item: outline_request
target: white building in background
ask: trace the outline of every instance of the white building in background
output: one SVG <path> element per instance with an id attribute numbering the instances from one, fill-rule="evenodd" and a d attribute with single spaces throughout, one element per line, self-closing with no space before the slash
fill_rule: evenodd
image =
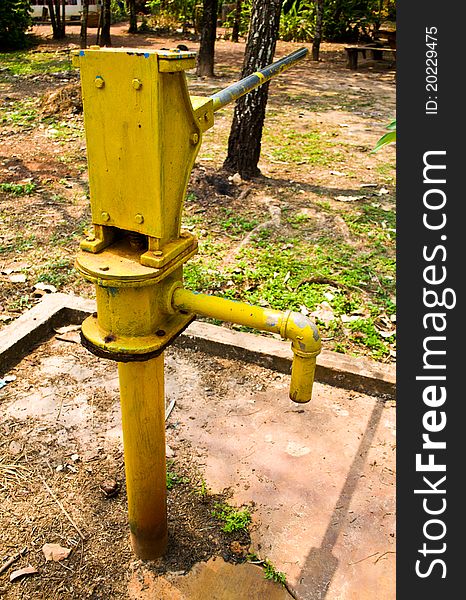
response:
<path id="1" fill-rule="evenodd" d="M 83 0 L 65 0 L 65 17 L 68 19 L 80 19 L 83 8 Z M 30 0 L 32 12 L 32 17 L 35 19 L 49 18 L 49 12 L 46 0 Z M 89 12 L 96 12 L 101 5 L 101 0 L 89 0 Z"/>

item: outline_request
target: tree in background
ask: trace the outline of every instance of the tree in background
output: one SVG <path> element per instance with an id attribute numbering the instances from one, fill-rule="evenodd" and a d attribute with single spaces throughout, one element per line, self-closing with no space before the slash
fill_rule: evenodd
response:
<path id="1" fill-rule="evenodd" d="M 242 0 L 236 0 L 236 4 L 235 8 L 234 19 L 232 29 L 231 38 L 232 42 L 239 43 L 239 37 L 241 18 L 242 4 Z"/>
<path id="2" fill-rule="evenodd" d="M 103 0 L 102 11 L 102 24 L 100 38 L 100 44 L 103 46 L 112 46 L 111 39 L 110 31 L 111 25 L 111 0 Z"/>
<path id="3" fill-rule="evenodd" d="M 83 8 L 81 18 L 80 41 L 80 48 L 87 48 L 87 32 L 89 8 L 89 0 L 83 0 Z"/>
<path id="4" fill-rule="evenodd" d="M 246 180 L 261 174 L 257 165 L 260 157 L 262 133 L 268 96 L 268 82 L 238 100 L 235 107 L 232 125 L 228 142 L 228 154 L 223 166 L 229 171 L 238 173 Z M 247 39 L 241 78 L 245 77 L 269 64 L 273 61 L 279 29 L 282 0 L 255 0 L 252 9 L 250 26 Z"/>
<path id="5" fill-rule="evenodd" d="M 66 36 L 65 23 L 65 0 L 47 0 L 48 9 L 51 21 L 53 35 L 53 39 L 62 39 Z"/>
<path id="6" fill-rule="evenodd" d="M 320 45 L 322 40 L 323 14 L 324 8 L 324 4 L 325 0 L 315 0 L 315 24 L 313 40 L 312 47 L 312 58 L 315 62 L 319 60 Z"/>
<path id="7" fill-rule="evenodd" d="M 127 0 L 127 4 L 129 11 L 129 26 L 128 33 L 133 33 L 133 34 L 137 33 L 137 20 L 136 1 L 134 0 Z"/>
<path id="8" fill-rule="evenodd" d="M 218 9 L 218 4 L 217 0 L 203 0 L 203 10 L 201 26 L 201 34 L 200 45 L 197 60 L 197 76 L 214 77 L 214 55 L 216 35 L 216 29 Z"/>
<path id="9" fill-rule="evenodd" d="M 29 0 L 1 0 L 0 5 L 0 49 L 18 49 L 26 46 L 27 42 L 26 33 L 32 22 L 32 17 L 30 11 L 30 4 Z"/>

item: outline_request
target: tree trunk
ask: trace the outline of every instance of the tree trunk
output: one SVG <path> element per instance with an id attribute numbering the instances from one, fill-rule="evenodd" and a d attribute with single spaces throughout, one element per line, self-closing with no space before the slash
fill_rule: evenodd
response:
<path id="1" fill-rule="evenodd" d="M 137 33 L 137 16 L 135 0 L 127 0 L 127 2 L 129 9 L 129 26 L 128 33 L 132 33 L 133 34 Z"/>
<path id="2" fill-rule="evenodd" d="M 324 4 L 324 0 L 316 0 L 316 16 L 314 37 L 312 47 L 312 57 L 313 61 L 319 61 L 320 43 L 321 45 L 322 35 L 323 13 Z"/>
<path id="3" fill-rule="evenodd" d="M 197 60 L 197 76 L 214 77 L 214 57 L 218 4 L 217 0 L 203 0 L 203 9 L 200 45 Z"/>
<path id="4" fill-rule="evenodd" d="M 53 39 L 63 39 L 65 36 L 65 22 L 60 13 L 60 5 L 62 8 L 62 13 L 64 14 L 64 0 L 62 0 L 63 5 L 60 4 L 60 0 L 47 0 L 47 3 L 49 11 L 51 22 L 53 34 Z"/>
<path id="5" fill-rule="evenodd" d="M 238 100 L 236 104 L 228 144 L 228 154 L 223 166 L 229 171 L 239 173 L 243 179 L 249 179 L 261 174 L 258 165 L 261 149 L 261 140 L 267 102 L 269 84 L 267 83 Z M 245 77 L 271 63 L 273 59 L 278 35 L 282 0 L 255 0 L 253 4 L 249 29 L 241 77 Z"/>
<path id="6" fill-rule="evenodd" d="M 89 0 L 83 0 L 83 9 L 81 18 L 80 41 L 80 48 L 87 48 L 87 31 L 89 8 Z"/>
<path id="7" fill-rule="evenodd" d="M 65 1 L 67 0 L 61 0 L 61 37 L 64 38 L 65 36 L 65 20 L 66 16 L 65 5 Z"/>
<path id="8" fill-rule="evenodd" d="M 235 14 L 234 19 L 232 30 L 231 38 L 232 42 L 239 43 L 239 33 L 241 17 L 242 4 L 242 0 L 236 0 Z"/>
<path id="9" fill-rule="evenodd" d="M 103 3 L 102 19 L 102 23 L 100 39 L 100 44 L 103 46 L 112 46 L 110 33 L 111 21 L 111 0 L 104 0 Z"/>

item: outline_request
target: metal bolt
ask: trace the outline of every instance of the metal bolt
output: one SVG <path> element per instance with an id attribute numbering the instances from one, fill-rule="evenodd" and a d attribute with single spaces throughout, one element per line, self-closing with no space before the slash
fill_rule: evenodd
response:
<path id="1" fill-rule="evenodd" d="M 155 250 L 157 251 L 153 251 L 153 255 L 156 256 L 163 256 L 163 252 L 159 250 Z"/>
<path id="2" fill-rule="evenodd" d="M 103 88 L 105 84 L 105 83 L 102 77 L 101 76 L 97 76 L 95 79 L 95 86 L 98 88 Z"/>
<path id="3" fill-rule="evenodd" d="M 137 90 L 141 89 L 142 85 L 142 82 L 138 79 L 133 79 L 132 81 L 132 85 L 135 90 Z"/>
<path id="4" fill-rule="evenodd" d="M 196 133 L 192 133 L 190 137 L 190 141 L 192 145 L 196 145 L 198 143 L 199 139 L 199 135 Z"/>
<path id="5" fill-rule="evenodd" d="M 136 214 L 134 218 L 136 223 L 141 224 L 144 222 L 144 218 L 142 214 L 138 213 L 139 214 Z"/>
<path id="6" fill-rule="evenodd" d="M 110 220 L 110 216 L 109 213 L 104 211 L 104 212 L 101 213 L 101 219 L 104 221 L 108 221 Z"/>

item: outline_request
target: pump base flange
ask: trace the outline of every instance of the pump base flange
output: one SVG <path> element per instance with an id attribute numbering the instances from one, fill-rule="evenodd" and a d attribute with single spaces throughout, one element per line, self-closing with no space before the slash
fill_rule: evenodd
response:
<path id="1" fill-rule="evenodd" d="M 81 332 L 81 343 L 85 348 L 97 357 L 125 363 L 130 362 L 142 362 L 160 356 L 167 347 L 195 320 L 196 316 L 193 314 L 179 317 L 167 333 L 166 331 L 163 336 L 150 336 L 150 342 L 144 349 L 140 344 L 136 352 L 132 349 L 128 349 L 124 348 L 126 342 L 135 338 L 122 338 L 109 340 L 109 335 L 103 337 L 94 335 L 98 328 L 97 319 L 94 315 L 84 320 Z M 91 330 L 93 334 L 90 337 Z M 132 344 L 126 344 L 128 347 Z"/>

